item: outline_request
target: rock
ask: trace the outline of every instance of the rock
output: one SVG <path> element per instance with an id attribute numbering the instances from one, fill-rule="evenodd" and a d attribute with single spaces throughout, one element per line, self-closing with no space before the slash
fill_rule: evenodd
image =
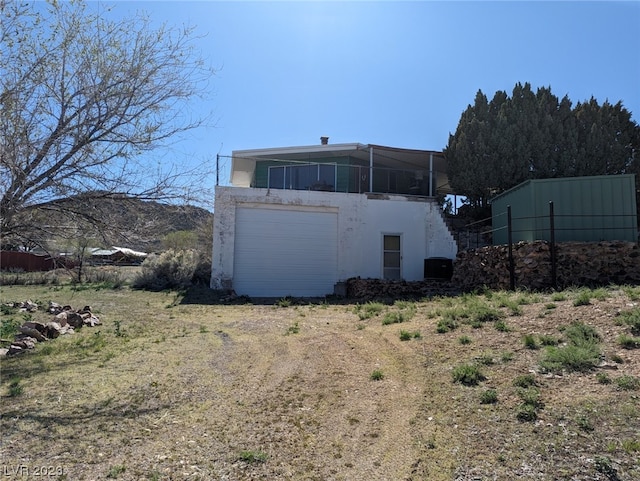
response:
<path id="1" fill-rule="evenodd" d="M 48 323 L 45 327 L 46 331 L 45 333 L 46 337 L 50 339 L 54 339 L 60 336 L 61 335 L 62 327 L 59 323 L 53 321 Z"/>
<path id="2" fill-rule="evenodd" d="M 8 348 L 0 348 L 0 357 L 6 356 L 8 354 L 9 350 Z"/>
<path id="3" fill-rule="evenodd" d="M 54 321 L 58 323 L 62 326 L 66 326 L 68 323 L 67 319 L 70 312 L 71 311 L 62 311 L 55 316 Z"/>
<path id="4" fill-rule="evenodd" d="M 38 330 L 41 334 L 44 334 L 46 329 L 44 324 L 38 322 L 28 321 L 21 326 Z"/>
<path id="5" fill-rule="evenodd" d="M 68 312 L 67 315 L 67 323 L 73 327 L 76 328 L 80 328 L 83 326 L 84 322 L 83 316 L 75 312 Z"/>
<path id="6" fill-rule="evenodd" d="M 48 312 L 52 314 L 58 314 L 63 311 L 63 306 L 59 304 L 52 301 L 49 302 Z"/>
<path id="7" fill-rule="evenodd" d="M 14 344 L 11 344 L 11 345 L 8 350 L 7 355 L 12 355 L 19 354 L 25 351 L 26 349 Z"/>
<path id="8" fill-rule="evenodd" d="M 19 327 L 19 331 L 24 334 L 35 339 L 37 341 L 43 342 L 47 341 L 47 338 L 37 329 L 28 327 L 23 325 Z"/>
<path id="9" fill-rule="evenodd" d="M 22 311 L 31 312 L 36 312 L 39 306 L 30 300 L 28 300 L 21 303 L 20 302 L 19 309 Z"/>
<path id="10" fill-rule="evenodd" d="M 101 322 L 98 317 L 92 315 L 87 318 L 84 319 L 84 325 L 91 326 L 89 327 L 94 327 L 98 325 L 101 325 Z"/>
<path id="11" fill-rule="evenodd" d="M 12 347 L 16 346 L 24 350 L 29 349 L 34 349 L 37 342 L 36 339 L 29 337 L 23 337 L 12 342 L 10 349 L 10 351 Z"/>

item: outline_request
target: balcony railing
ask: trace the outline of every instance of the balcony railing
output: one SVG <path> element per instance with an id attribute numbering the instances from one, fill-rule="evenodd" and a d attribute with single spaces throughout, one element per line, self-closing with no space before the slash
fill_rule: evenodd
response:
<path id="1" fill-rule="evenodd" d="M 385 193 L 429 196 L 435 195 L 436 189 L 436 172 L 431 173 L 427 170 L 410 170 L 363 166 L 346 165 L 327 163 L 304 163 L 296 164 L 269 166 L 265 185 L 254 181 L 253 186 L 258 187 L 267 187 L 272 189 L 305 190 L 350 193 Z"/>

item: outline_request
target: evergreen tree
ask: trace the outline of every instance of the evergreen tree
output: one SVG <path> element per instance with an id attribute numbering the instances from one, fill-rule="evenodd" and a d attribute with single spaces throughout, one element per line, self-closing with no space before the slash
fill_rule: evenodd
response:
<path id="1" fill-rule="evenodd" d="M 614 105 L 606 101 L 601 105 L 593 98 L 572 108 L 572 101 L 566 96 L 559 100 L 549 87 L 542 87 L 533 92 L 529 83 L 516 83 L 510 97 L 503 91 L 497 91 L 490 103 L 481 89 L 477 92 L 473 106 L 469 105 L 462 115 L 455 133 L 450 135 L 444 153 L 447 160 L 450 184 L 457 194 L 466 196 L 469 204 L 479 217 L 486 215 L 490 200 L 494 196 L 528 179 L 610 174 L 639 173 L 640 168 L 635 154 L 640 147 L 640 128 L 620 101 Z"/>

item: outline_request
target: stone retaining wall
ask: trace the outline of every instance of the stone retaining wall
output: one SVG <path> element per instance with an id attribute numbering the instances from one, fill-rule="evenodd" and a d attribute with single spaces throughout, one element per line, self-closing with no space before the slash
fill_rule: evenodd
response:
<path id="1" fill-rule="evenodd" d="M 569 242 L 556 244 L 556 287 L 561 289 L 571 286 L 600 286 L 610 284 L 640 284 L 640 251 L 636 243 L 620 241 L 602 242 Z M 490 246 L 459 253 L 455 262 L 452 283 L 459 286 L 461 290 L 471 290 L 484 285 L 493 289 L 508 289 L 510 285 L 508 253 L 508 245 Z M 544 241 L 514 243 L 512 250 L 514 259 L 515 283 L 517 288 L 537 289 L 548 289 L 554 287 L 552 281 L 550 244 Z"/>

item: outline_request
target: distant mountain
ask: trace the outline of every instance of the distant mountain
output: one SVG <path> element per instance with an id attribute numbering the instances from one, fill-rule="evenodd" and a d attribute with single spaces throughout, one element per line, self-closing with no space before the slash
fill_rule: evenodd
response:
<path id="1" fill-rule="evenodd" d="M 84 234 L 95 240 L 96 247 L 114 245 L 146 252 L 156 252 L 163 249 L 162 239 L 169 233 L 179 231 L 197 231 L 203 243 L 212 241 L 213 213 L 200 207 L 167 204 L 151 201 L 144 201 L 128 197 L 99 199 L 76 197 L 57 201 L 40 212 L 38 216 L 45 220 L 53 232 L 58 232 L 61 238 L 66 233 L 87 229 L 84 219 L 87 216 L 97 220 L 102 226 L 98 228 L 89 227 L 94 231 Z"/>

